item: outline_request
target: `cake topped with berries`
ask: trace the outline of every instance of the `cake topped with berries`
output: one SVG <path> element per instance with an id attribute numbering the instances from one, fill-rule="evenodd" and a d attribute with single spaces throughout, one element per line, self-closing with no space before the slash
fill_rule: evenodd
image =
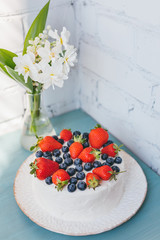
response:
<path id="1" fill-rule="evenodd" d="M 123 159 L 123 150 L 122 153 L 119 145 L 119 147 L 109 139 L 109 135 L 107 131 L 97 124 L 97 126 L 88 133 L 82 133 L 79 131 L 75 131 L 72 133 L 71 129 L 64 129 L 60 132 L 60 136 L 47 136 L 43 138 L 39 137 L 37 143 L 30 149 L 39 148 L 35 155 L 35 160 L 30 165 L 31 170 L 30 173 L 34 175 L 32 187 L 34 191 L 35 196 L 38 200 L 39 204 L 48 212 L 53 211 L 57 217 L 76 221 L 76 218 L 85 220 L 97 215 L 102 216 L 104 211 L 111 211 L 118 203 L 123 195 L 125 179 L 125 174 L 120 174 L 125 172 L 125 163 Z"/>

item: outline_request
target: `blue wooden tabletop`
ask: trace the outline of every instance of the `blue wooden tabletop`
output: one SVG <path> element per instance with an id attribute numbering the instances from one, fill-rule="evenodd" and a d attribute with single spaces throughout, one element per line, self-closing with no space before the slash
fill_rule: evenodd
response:
<path id="1" fill-rule="evenodd" d="M 127 222 L 120 226 L 110 231 L 101 234 L 83 237 L 73 237 L 51 232 L 42 228 L 31 221 L 28 217 L 23 214 L 17 205 L 13 193 L 13 185 L 15 176 L 18 169 L 22 163 L 31 153 L 23 149 L 20 145 L 20 131 L 16 131 L 0 137 L 0 240 L 66 240 L 70 239 L 101 240 L 107 239 L 112 240 L 160 240 L 160 177 L 155 173 L 132 153 L 128 149 L 124 147 L 124 150 L 134 157 L 143 169 L 148 181 L 148 191 L 146 199 L 141 208 L 136 215 Z M 97 122 L 81 110 L 77 110 L 54 118 L 52 122 L 58 134 L 62 128 L 72 128 L 72 130 L 89 131 Z M 109 137 L 115 142 L 118 143 L 120 142 L 112 136 Z"/>

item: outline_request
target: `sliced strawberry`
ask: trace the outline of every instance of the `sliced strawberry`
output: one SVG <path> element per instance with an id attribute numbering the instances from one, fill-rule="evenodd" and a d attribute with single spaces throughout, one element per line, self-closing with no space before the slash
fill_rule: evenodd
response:
<path id="1" fill-rule="evenodd" d="M 30 149 L 32 152 L 35 148 L 36 150 L 39 146 L 43 152 L 50 151 L 52 151 L 56 149 L 60 149 L 62 148 L 62 144 L 60 143 L 52 137 L 51 136 L 47 136 L 43 138 L 41 137 L 37 137 L 38 139 L 37 143 L 35 144 L 37 145 L 32 146 Z"/>
<path id="2" fill-rule="evenodd" d="M 61 190 L 62 191 L 65 185 L 67 185 L 70 179 L 70 177 L 68 173 L 64 170 L 63 169 L 59 169 L 59 170 L 55 172 L 52 176 L 52 182 L 57 186 L 55 186 L 57 189 L 57 191 Z"/>
<path id="3" fill-rule="evenodd" d="M 118 153 L 118 152 L 122 150 L 120 148 L 124 145 L 122 144 L 119 146 L 114 143 L 111 144 L 105 147 L 101 150 L 102 154 L 104 154 L 104 153 L 108 155 L 109 156 L 115 157 Z"/>
<path id="4" fill-rule="evenodd" d="M 100 126 L 102 125 L 97 124 L 95 127 L 95 129 L 92 129 L 89 134 L 89 141 L 92 147 L 97 149 L 101 148 L 103 144 L 104 144 L 108 141 L 109 135 L 107 131 L 107 130 L 104 129 Z"/>
<path id="5" fill-rule="evenodd" d="M 101 181 L 101 179 L 99 178 L 100 177 L 93 173 L 87 173 L 86 178 L 86 183 L 89 188 L 93 188 L 95 191 L 95 188 L 99 186 Z"/>
<path id="6" fill-rule="evenodd" d="M 63 129 L 60 133 L 60 138 L 64 140 L 64 141 L 68 141 L 72 138 L 72 134 L 71 129 Z"/>
<path id="7" fill-rule="evenodd" d="M 59 164 L 56 162 L 49 159 L 46 159 L 42 157 L 38 158 L 34 161 L 35 162 L 30 163 L 30 167 L 31 169 L 30 174 L 35 174 L 33 175 L 39 179 L 39 180 L 43 180 L 50 176 L 59 169 Z"/>

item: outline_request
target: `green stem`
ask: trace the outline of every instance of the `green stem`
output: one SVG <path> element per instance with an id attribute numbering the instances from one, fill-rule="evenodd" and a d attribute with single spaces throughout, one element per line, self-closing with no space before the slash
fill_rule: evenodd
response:
<path id="1" fill-rule="evenodd" d="M 40 112 L 41 96 L 40 94 L 32 94 L 34 95 L 30 96 L 29 101 L 30 105 L 31 121 L 30 128 L 30 132 L 35 134 L 36 136 L 37 134 L 37 128 L 36 121 L 39 116 L 40 116 Z"/>

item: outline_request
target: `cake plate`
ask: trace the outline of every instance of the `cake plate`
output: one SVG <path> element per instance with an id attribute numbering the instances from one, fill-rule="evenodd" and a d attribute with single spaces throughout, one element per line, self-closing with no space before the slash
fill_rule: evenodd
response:
<path id="1" fill-rule="evenodd" d="M 55 216 L 54 213 L 47 213 L 45 209 L 41 208 L 34 196 L 32 188 L 33 177 L 29 173 L 29 165 L 34 159 L 34 154 L 30 155 L 23 163 L 20 167 L 16 175 L 14 185 L 14 195 L 17 203 L 23 213 L 27 216 L 34 222 L 40 226 L 51 231 L 68 235 L 77 236 L 89 235 L 101 233 L 112 229 L 124 223 L 130 219 L 139 209 L 143 203 L 146 196 L 147 190 L 147 183 L 146 178 L 141 168 L 134 158 L 124 151 L 120 152 L 122 157 L 125 162 L 126 174 L 125 189 L 122 197 L 118 205 L 112 210 L 108 213 L 104 211 L 104 216 L 90 221 L 84 221 L 86 222 L 78 221 L 74 222 L 74 221 L 63 220 Z"/>

